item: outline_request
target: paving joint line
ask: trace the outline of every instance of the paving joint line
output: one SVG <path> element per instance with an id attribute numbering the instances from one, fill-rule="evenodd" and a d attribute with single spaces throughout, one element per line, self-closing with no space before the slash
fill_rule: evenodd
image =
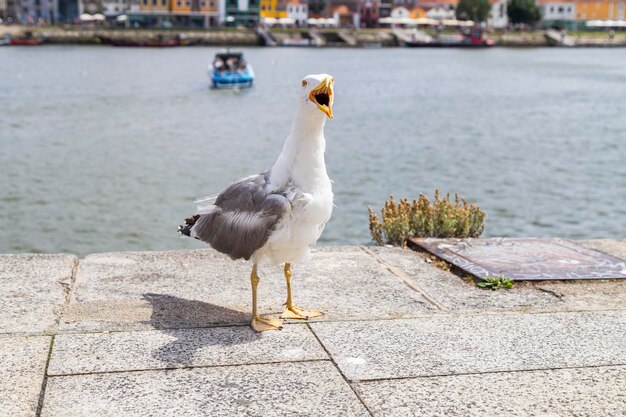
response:
<path id="1" fill-rule="evenodd" d="M 78 267 L 81 260 L 75 258 L 72 263 L 71 273 L 68 282 L 67 280 L 59 281 L 60 284 L 63 288 L 64 295 L 62 304 L 59 308 L 59 312 L 55 314 L 55 320 L 51 334 L 55 334 L 59 327 L 62 319 L 66 312 L 68 306 L 69 306 L 74 289 Z"/>
<path id="2" fill-rule="evenodd" d="M 305 359 L 301 360 L 268 361 L 262 362 L 241 363 L 231 364 L 207 365 L 195 365 L 179 367 L 148 368 L 142 369 L 115 370 L 105 371 L 96 371 L 73 373 L 68 373 L 48 375 L 48 378 L 69 377 L 92 375 L 120 374 L 127 373 L 134 373 L 158 371 L 171 371 L 191 369 L 221 368 L 228 367 L 242 367 L 256 365 L 271 365 L 297 363 L 320 362 L 330 361 L 328 359 Z"/>
<path id="3" fill-rule="evenodd" d="M 314 336 L 322 348 L 326 353 L 329 359 L 338 372 L 360 402 L 369 414 L 369 415 L 373 417 L 374 415 L 372 411 L 360 395 L 347 377 L 343 373 L 331 354 L 318 336 L 310 325 L 310 323 L 306 323 L 306 325 Z"/>
<path id="4" fill-rule="evenodd" d="M 419 293 L 429 302 L 439 310 L 446 311 L 450 310 L 437 301 L 429 294 L 411 281 L 409 274 L 401 268 L 391 265 L 387 263 L 381 258 L 376 254 L 367 248 L 363 246 L 359 246 L 363 251 L 373 257 L 390 272 L 398 278 L 407 286 L 411 289 Z"/>
<path id="5" fill-rule="evenodd" d="M 499 316 L 533 315 L 552 314 L 561 314 L 626 312 L 625 308 L 593 309 L 541 309 L 529 310 L 522 308 L 508 310 L 453 310 L 426 312 L 404 317 L 355 318 L 336 319 L 326 320 L 310 321 L 307 323 L 317 324 L 363 322 L 415 320 L 437 317 L 458 317 Z M 216 328 L 239 327 L 247 327 L 250 323 L 233 323 L 231 324 L 221 324 L 192 327 L 176 327 L 125 329 L 82 331 L 40 332 L 30 333 L 26 332 L 4 333 L 0 333 L 0 338 L 5 337 L 44 337 L 101 334 L 127 333 L 157 331 L 188 330 L 206 330 Z M 306 325 L 306 323 L 294 321 L 286 323 L 288 325 Z"/>
<path id="6" fill-rule="evenodd" d="M 39 395 L 37 407 L 35 417 L 40 417 L 42 412 L 44 402 L 46 387 L 47 389 L 48 371 L 49 365 L 52 354 L 54 342 L 54 335 L 52 335 L 50 341 L 48 348 L 48 352 L 46 360 L 41 388 Z"/>
<path id="7" fill-rule="evenodd" d="M 592 369 L 601 368 L 622 367 L 626 367 L 626 363 L 620 363 L 616 364 L 589 365 L 577 366 L 567 366 L 548 368 L 534 368 L 510 370 L 500 370 L 476 372 L 454 373 L 448 373 L 429 375 L 421 375 L 409 376 L 393 377 L 377 378 L 353 380 L 354 383 L 364 384 L 365 383 L 373 383 L 387 381 L 419 379 L 425 379 L 443 377 L 474 376 L 496 374 L 517 373 L 532 372 L 553 371 L 579 369 Z"/>

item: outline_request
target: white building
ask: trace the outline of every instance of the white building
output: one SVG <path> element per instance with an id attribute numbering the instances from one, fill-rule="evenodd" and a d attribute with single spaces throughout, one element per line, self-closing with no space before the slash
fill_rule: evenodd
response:
<path id="1" fill-rule="evenodd" d="M 431 8 L 426 12 L 426 17 L 432 19 L 440 20 L 447 19 L 455 19 L 455 15 L 456 15 L 454 7 L 452 4 L 442 4 Z"/>
<path id="2" fill-rule="evenodd" d="M 566 21 L 575 20 L 576 16 L 576 5 L 574 2 L 570 2 L 554 0 L 549 0 L 547 1 L 540 1 L 539 7 L 540 7 L 542 19 L 544 21 Z"/>
<path id="3" fill-rule="evenodd" d="M 108 17 L 113 16 L 117 16 L 125 13 L 130 10 L 130 0 L 103 0 L 102 3 L 103 14 Z"/>
<path id="4" fill-rule="evenodd" d="M 509 22 L 508 18 L 507 9 L 508 0 L 490 0 L 491 6 L 488 22 L 490 27 L 499 29 L 507 27 Z"/>
<path id="5" fill-rule="evenodd" d="M 401 6 L 397 7 L 394 7 L 390 13 L 390 17 L 396 19 L 409 18 L 410 14 L 409 10 L 405 7 Z"/>
<path id="6" fill-rule="evenodd" d="M 296 26 L 305 26 L 308 18 L 308 4 L 301 0 L 289 0 L 286 6 L 286 15 L 288 19 L 294 19 Z"/>

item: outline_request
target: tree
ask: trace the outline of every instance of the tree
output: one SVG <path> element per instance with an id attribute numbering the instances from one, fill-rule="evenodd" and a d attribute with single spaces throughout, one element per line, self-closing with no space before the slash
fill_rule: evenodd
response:
<path id="1" fill-rule="evenodd" d="M 510 22 L 514 24 L 520 24 L 535 25 L 541 18 L 540 10 L 534 0 L 509 0 L 507 12 Z"/>
<path id="2" fill-rule="evenodd" d="M 489 14 L 490 9 L 490 5 L 489 0 L 460 0 L 457 7 L 456 11 L 456 15 L 459 20 L 471 20 L 475 22 L 482 22 L 486 21 Z"/>

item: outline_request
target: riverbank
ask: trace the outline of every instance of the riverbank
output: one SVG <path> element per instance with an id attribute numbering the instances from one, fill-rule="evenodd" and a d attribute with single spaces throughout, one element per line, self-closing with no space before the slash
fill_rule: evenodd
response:
<path id="1" fill-rule="evenodd" d="M 28 32 L 32 32 L 33 36 L 41 38 L 47 43 L 58 44 L 104 44 L 103 39 L 130 42 L 147 42 L 159 39 L 172 39 L 181 35 L 187 45 L 224 46 L 260 46 L 266 43 L 263 37 L 255 29 L 237 28 L 224 28 L 199 30 L 161 29 L 142 29 L 136 30 L 86 27 L 67 27 L 0 26 L 0 34 L 7 33 L 14 37 L 22 37 Z M 400 46 L 402 43 L 390 29 L 316 29 L 312 31 L 308 29 L 273 29 L 269 32 L 278 45 L 288 44 L 293 45 L 301 44 L 302 40 L 314 40 L 317 46 L 341 47 L 389 47 Z M 490 34 L 496 46 L 511 47 L 532 47 L 547 46 L 543 31 L 519 32 L 496 32 Z M 569 34 L 579 47 L 626 47 L 626 33 L 616 33 L 612 39 L 606 31 L 595 32 L 582 31 Z"/>
<path id="2" fill-rule="evenodd" d="M 0 314 L 0 415 L 40 416 L 256 415 L 271 416 L 294 414 L 317 416 L 496 415 L 523 416 L 550 412 L 556 415 L 622 415 L 626 410 L 626 352 L 622 346 L 626 327 L 626 280 L 519 282 L 510 290 L 490 291 L 438 267 L 422 254 L 397 248 L 345 246 L 317 249 L 311 263 L 294 269 L 294 295 L 301 306 L 324 309 L 326 315 L 309 323 L 289 322 L 281 332 L 253 333 L 248 326 L 250 303 L 248 263 L 232 261 L 212 250 L 100 253 L 80 259 L 72 255 L 0 255 L 0 283 L 4 289 Z M 285 292 L 281 269 L 261 268 L 260 309 L 263 314 L 280 314 Z M 577 241 L 581 245 L 626 259 L 626 240 Z"/>

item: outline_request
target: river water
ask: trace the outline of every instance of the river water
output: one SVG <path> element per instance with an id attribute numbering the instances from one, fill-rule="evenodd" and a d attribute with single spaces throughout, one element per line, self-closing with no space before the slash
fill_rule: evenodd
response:
<path id="1" fill-rule="evenodd" d="M 72 252 L 80 255 L 103 251 L 170 249 L 200 247 L 199 242 L 179 238 L 175 232 L 180 220 L 194 211 L 194 198 L 216 193 L 235 179 L 270 168 L 279 152 L 293 115 L 295 93 L 304 74 L 326 72 L 336 76 L 335 119 L 327 123 L 327 166 L 334 183 L 336 210 L 322 237 L 322 244 L 368 244 L 367 206 L 380 207 L 388 195 L 415 197 L 421 192 L 432 194 L 435 188 L 462 194 L 488 212 L 486 236 L 557 236 L 569 238 L 626 237 L 626 54 L 617 49 L 513 49 L 467 50 L 243 48 L 257 75 L 256 87 L 248 91 L 210 91 L 206 68 L 217 48 L 136 49 L 90 46 L 45 46 L 36 48 L 0 47 L 0 252 Z"/>

